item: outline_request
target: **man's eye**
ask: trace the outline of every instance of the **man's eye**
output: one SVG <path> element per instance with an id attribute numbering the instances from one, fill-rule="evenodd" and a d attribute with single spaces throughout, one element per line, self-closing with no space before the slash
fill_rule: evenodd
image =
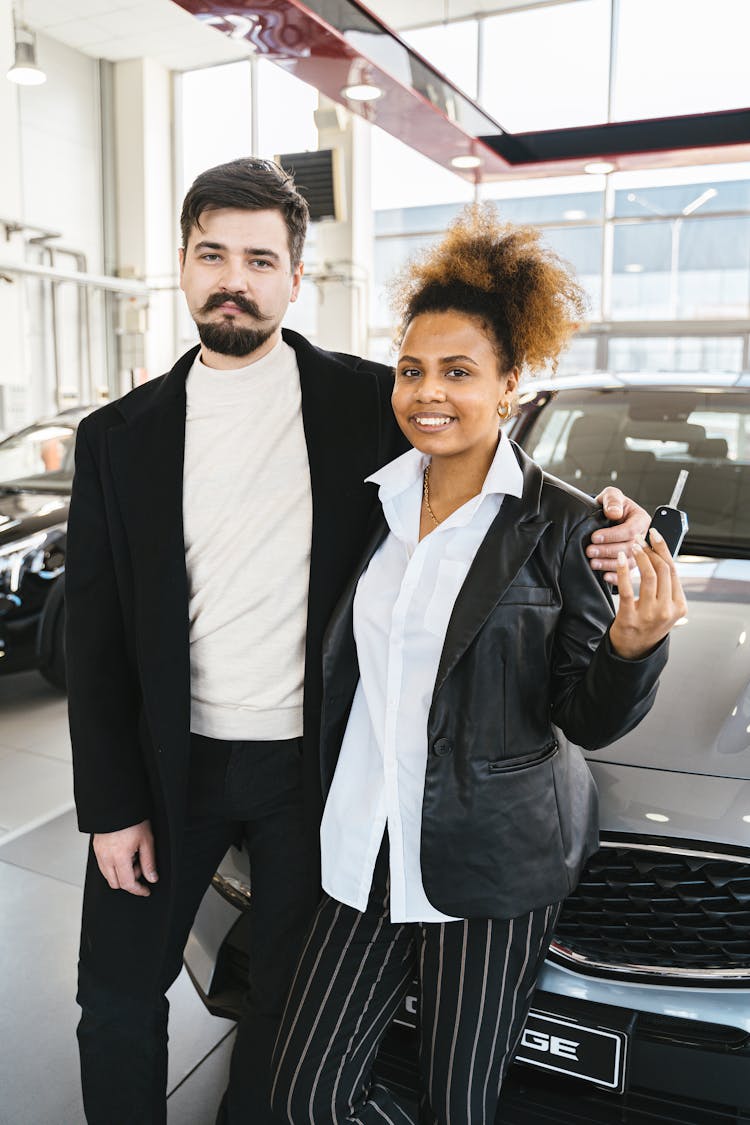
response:
<path id="1" fill-rule="evenodd" d="M 215 261 L 220 259 L 220 255 L 213 253 L 208 253 L 201 255 L 201 260 L 208 261 Z"/>
<path id="2" fill-rule="evenodd" d="M 271 264 L 269 261 L 261 259 L 253 260 L 251 264 L 262 268 L 271 268 Z"/>

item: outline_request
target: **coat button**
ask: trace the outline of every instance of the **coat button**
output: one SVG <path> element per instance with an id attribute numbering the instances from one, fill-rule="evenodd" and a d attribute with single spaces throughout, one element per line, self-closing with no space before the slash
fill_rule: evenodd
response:
<path id="1" fill-rule="evenodd" d="M 444 756 L 450 754 L 453 749 L 451 742 L 445 738 L 440 738 L 435 743 L 433 747 L 434 753 L 439 756 Z"/>

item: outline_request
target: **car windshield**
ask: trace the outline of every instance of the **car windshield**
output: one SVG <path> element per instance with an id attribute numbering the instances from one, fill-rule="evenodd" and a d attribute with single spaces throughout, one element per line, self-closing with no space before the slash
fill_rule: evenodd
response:
<path id="1" fill-rule="evenodd" d="M 549 472 L 593 495 L 612 483 L 650 512 L 669 501 L 681 469 L 690 472 L 679 506 L 688 513 L 689 531 L 683 549 L 747 553 L 750 549 L 750 395 L 737 390 L 633 387 L 609 389 L 568 389 L 540 392 L 522 409 L 532 422 L 521 441 L 528 453 Z"/>
<path id="2" fill-rule="evenodd" d="M 57 491 L 69 491 L 72 480 L 75 438 L 75 428 L 72 424 L 54 421 L 29 427 L 0 442 L 0 491 L 4 487 Z"/>

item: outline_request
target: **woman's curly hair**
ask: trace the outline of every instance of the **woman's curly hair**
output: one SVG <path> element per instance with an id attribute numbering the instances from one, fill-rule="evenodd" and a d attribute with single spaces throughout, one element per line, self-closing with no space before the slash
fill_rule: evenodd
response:
<path id="1" fill-rule="evenodd" d="M 411 320 L 420 313 L 453 310 L 477 317 L 491 332 L 503 371 L 516 366 L 530 372 L 556 368 L 559 355 L 585 317 L 587 303 L 585 292 L 575 277 L 571 267 L 541 242 L 541 234 L 535 227 L 502 222 L 492 203 L 470 205 L 461 212 L 440 242 L 417 255 L 396 278 L 391 289 L 392 303 L 398 319 L 396 341 L 399 345 Z"/>

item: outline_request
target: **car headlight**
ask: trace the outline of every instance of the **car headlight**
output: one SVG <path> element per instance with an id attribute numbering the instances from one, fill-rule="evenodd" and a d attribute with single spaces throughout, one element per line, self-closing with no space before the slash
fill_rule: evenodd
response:
<path id="1" fill-rule="evenodd" d="M 0 546 L 0 589 L 12 594 L 17 593 L 25 575 L 29 573 L 37 574 L 44 578 L 51 579 L 57 577 L 64 568 L 65 557 L 62 539 L 64 532 L 64 524 L 41 531 L 19 540 Z"/>

